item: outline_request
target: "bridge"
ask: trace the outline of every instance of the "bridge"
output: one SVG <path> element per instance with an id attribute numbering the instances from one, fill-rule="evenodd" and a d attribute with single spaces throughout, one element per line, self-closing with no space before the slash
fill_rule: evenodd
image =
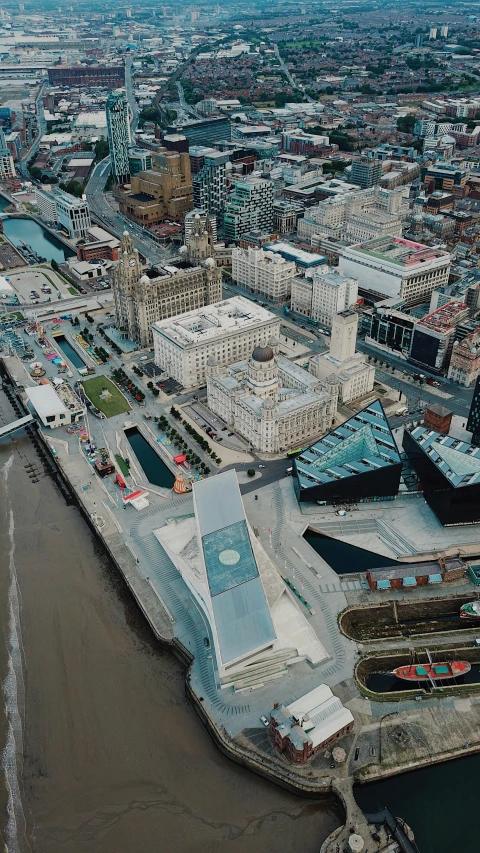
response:
<path id="1" fill-rule="evenodd" d="M 0 439 L 8 436 L 32 423 L 37 423 L 33 415 L 27 415 L 0 428 Z"/>

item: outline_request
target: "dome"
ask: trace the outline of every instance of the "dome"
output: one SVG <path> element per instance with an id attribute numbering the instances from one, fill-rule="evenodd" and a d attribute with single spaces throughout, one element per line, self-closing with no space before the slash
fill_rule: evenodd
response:
<path id="1" fill-rule="evenodd" d="M 205 267 L 213 267 L 215 266 L 215 262 L 213 258 L 211 257 L 207 257 L 204 263 Z"/>
<path id="2" fill-rule="evenodd" d="M 271 347 L 267 345 L 263 346 L 259 345 L 253 350 L 252 357 L 253 360 L 259 362 L 267 362 L 271 361 L 274 357 L 274 353 Z"/>
<path id="3" fill-rule="evenodd" d="M 278 341 L 274 336 L 270 336 L 267 342 L 267 346 L 274 347 L 275 347 L 278 345 Z"/>
<path id="4" fill-rule="evenodd" d="M 186 245 L 182 245 L 179 250 L 179 253 L 183 255 L 187 253 L 188 251 L 188 249 Z"/>
<path id="5" fill-rule="evenodd" d="M 198 213 L 196 213 L 194 218 L 196 219 L 194 220 L 200 220 L 200 214 Z"/>
<path id="6" fill-rule="evenodd" d="M 128 230 L 124 230 L 123 235 L 124 237 L 128 237 L 129 235 L 129 234 Z"/>
<path id="7" fill-rule="evenodd" d="M 142 275 L 142 276 L 140 279 L 140 284 L 147 285 L 151 282 L 150 281 L 147 275 Z"/>

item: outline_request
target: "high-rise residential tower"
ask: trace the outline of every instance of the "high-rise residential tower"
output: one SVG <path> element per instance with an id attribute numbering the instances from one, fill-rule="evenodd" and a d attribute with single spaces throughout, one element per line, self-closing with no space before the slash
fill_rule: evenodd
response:
<path id="1" fill-rule="evenodd" d="M 125 183 L 129 177 L 129 157 L 130 131 L 128 115 L 128 105 L 123 93 L 112 93 L 108 97 L 106 108 L 107 130 L 113 175 L 116 183 Z"/>

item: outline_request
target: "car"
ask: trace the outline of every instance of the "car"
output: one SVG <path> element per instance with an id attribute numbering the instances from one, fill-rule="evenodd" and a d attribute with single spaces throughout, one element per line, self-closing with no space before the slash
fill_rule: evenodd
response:
<path id="1" fill-rule="evenodd" d="M 259 469 L 264 469 L 266 466 L 262 464 L 259 464 Z"/>
<path id="2" fill-rule="evenodd" d="M 88 293 L 88 291 L 86 289 L 82 288 L 81 290 L 80 288 L 80 293 L 83 295 L 87 295 Z"/>
<path id="3" fill-rule="evenodd" d="M 222 428 L 222 431 L 226 431 L 227 429 L 227 427 L 226 426 Z"/>
<path id="4" fill-rule="evenodd" d="M 354 760 L 357 761 L 359 756 L 360 750 L 360 749 L 358 746 L 355 750 Z"/>
<path id="5" fill-rule="evenodd" d="M 223 440 L 223 438 L 222 437 L 218 437 L 217 440 L 218 442 L 222 442 Z"/>
<path id="6" fill-rule="evenodd" d="M 140 361 L 147 361 L 149 357 L 145 355 L 139 358 Z"/>
<path id="7" fill-rule="evenodd" d="M 260 721 L 261 721 L 264 727 L 269 728 L 269 724 L 270 726 L 268 719 L 263 715 L 260 716 Z"/>
<path id="8" fill-rule="evenodd" d="M 234 433 L 233 432 L 229 432 L 228 435 L 230 437 L 234 436 Z"/>
<path id="9" fill-rule="evenodd" d="M 329 765 L 330 769 L 335 769 L 336 766 L 334 761 L 331 761 Z"/>

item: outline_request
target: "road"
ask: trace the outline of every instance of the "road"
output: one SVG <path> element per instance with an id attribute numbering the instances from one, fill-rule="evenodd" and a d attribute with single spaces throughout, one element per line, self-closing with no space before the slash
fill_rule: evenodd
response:
<path id="1" fill-rule="evenodd" d="M 105 184 L 110 173 L 111 165 L 109 156 L 95 166 L 91 174 L 86 190 L 86 196 L 91 212 L 103 227 L 120 239 L 124 231 L 128 230 L 133 238 L 134 244 L 147 263 L 155 265 L 164 263 L 168 259 L 172 257 L 172 251 L 158 246 L 145 229 L 128 219 L 113 206 L 104 191 Z M 139 112 L 134 96 L 131 62 L 129 58 L 126 63 L 126 95 L 130 109 L 131 122 L 130 127 L 133 142 L 139 117 Z"/>
<path id="2" fill-rule="evenodd" d="M 186 101 L 183 87 L 180 81 L 177 81 L 176 86 L 178 91 L 180 104 L 183 110 L 193 118 L 196 119 L 200 119 L 204 118 L 190 105 Z"/>
<path id="3" fill-rule="evenodd" d="M 40 87 L 39 91 L 36 98 L 37 122 L 37 134 L 31 146 L 21 155 L 19 163 L 17 165 L 17 171 L 23 174 L 27 174 L 24 164 L 34 156 L 37 154 L 41 140 L 46 131 L 46 123 L 44 115 L 43 102 L 43 95 L 47 85 L 47 81 L 44 81 Z"/>

